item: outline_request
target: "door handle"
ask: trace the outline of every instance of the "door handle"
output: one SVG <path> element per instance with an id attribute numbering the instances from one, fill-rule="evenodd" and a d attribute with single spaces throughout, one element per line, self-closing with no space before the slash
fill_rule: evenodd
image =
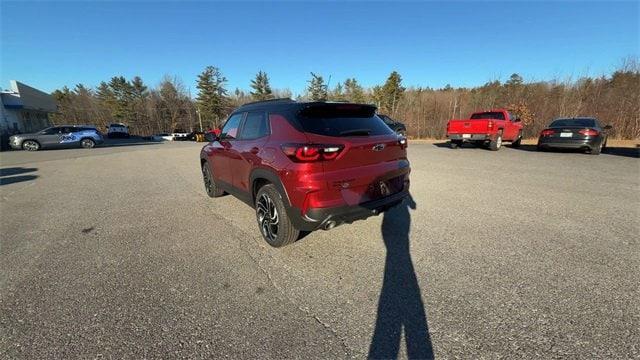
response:
<path id="1" fill-rule="evenodd" d="M 259 152 L 259 148 L 255 147 L 252 147 L 250 150 L 251 153 L 253 154 L 257 154 Z"/>

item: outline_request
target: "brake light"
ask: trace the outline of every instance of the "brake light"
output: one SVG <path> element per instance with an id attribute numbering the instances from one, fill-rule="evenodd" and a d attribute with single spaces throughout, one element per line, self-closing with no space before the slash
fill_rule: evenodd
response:
<path id="1" fill-rule="evenodd" d="M 582 129 L 577 132 L 585 136 L 596 136 L 599 134 L 597 130 L 591 129 Z"/>
<path id="2" fill-rule="evenodd" d="M 541 132 L 541 136 L 543 136 L 544 137 L 553 135 L 555 132 L 554 130 L 550 129 L 546 129 Z"/>
<path id="3" fill-rule="evenodd" d="M 494 122 L 490 120 L 489 122 L 488 120 L 488 129 L 493 129 L 494 125 Z"/>
<path id="4" fill-rule="evenodd" d="M 281 146 L 283 152 L 294 161 L 299 162 L 310 162 L 322 160 L 331 160 L 336 158 L 340 153 L 344 147 L 341 145 L 313 144 L 285 144 Z"/>

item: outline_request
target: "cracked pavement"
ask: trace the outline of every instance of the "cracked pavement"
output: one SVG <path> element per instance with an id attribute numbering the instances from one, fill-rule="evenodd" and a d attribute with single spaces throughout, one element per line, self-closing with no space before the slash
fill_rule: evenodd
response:
<path id="1" fill-rule="evenodd" d="M 260 237 L 252 208 L 230 196 L 210 200 L 204 192 L 198 165 L 199 143 L 169 143 L 163 144 L 0 154 L 0 358 L 9 358 L 299 358 L 365 358 L 373 347 L 402 358 L 434 355 L 438 358 L 629 358 L 640 357 L 640 282 L 640 162 L 637 158 L 613 155 L 590 156 L 576 153 L 541 153 L 506 148 L 496 153 L 470 147 L 455 151 L 430 144 L 410 144 L 414 208 L 311 234 L 291 246 L 273 250 Z M 402 331 L 396 330 L 392 313 L 402 309 Z M 388 318 L 375 322 L 384 311 Z"/>

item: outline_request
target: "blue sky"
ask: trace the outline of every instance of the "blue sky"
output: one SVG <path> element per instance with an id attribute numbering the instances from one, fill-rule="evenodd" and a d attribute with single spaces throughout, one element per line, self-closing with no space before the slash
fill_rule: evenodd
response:
<path id="1" fill-rule="evenodd" d="M 296 93 L 302 92 L 311 71 L 331 78 L 331 85 L 353 76 L 366 86 L 382 83 L 393 69 L 401 73 L 406 86 L 475 86 L 494 79 L 505 79 L 513 72 L 521 73 L 526 81 L 608 74 L 626 57 L 639 55 L 639 2 L 414 2 L 392 3 L 379 2 L 319 3 L 282 2 L 276 3 L 180 2 L 0 2 L 1 30 L 1 88 L 7 88 L 12 78 L 47 91 L 80 83 L 92 86 L 115 75 L 140 76 L 150 85 L 156 85 L 165 74 L 179 76 L 195 97 L 195 77 L 207 65 L 218 66 L 229 80 L 228 87 L 246 89 L 258 69 L 268 72 L 274 88 L 289 88 Z"/>

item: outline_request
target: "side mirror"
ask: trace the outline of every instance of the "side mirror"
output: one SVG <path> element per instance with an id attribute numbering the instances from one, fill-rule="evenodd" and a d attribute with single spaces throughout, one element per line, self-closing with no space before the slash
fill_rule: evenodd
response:
<path id="1" fill-rule="evenodd" d="M 207 142 L 212 142 L 218 140 L 218 136 L 215 133 L 211 132 L 206 132 L 204 135 L 205 138 Z"/>
<path id="2" fill-rule="evenodd" d="M 521 122 L 521 118 L 518 117 L 514 119 L 514 122 Z"/>
<path id="3" fill-rule="evenodd" d="M 612 125 L 608 125 L 604 126 L 605 131 L 606 130 L 609 130 L 613 128 Z"/>

